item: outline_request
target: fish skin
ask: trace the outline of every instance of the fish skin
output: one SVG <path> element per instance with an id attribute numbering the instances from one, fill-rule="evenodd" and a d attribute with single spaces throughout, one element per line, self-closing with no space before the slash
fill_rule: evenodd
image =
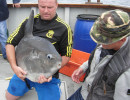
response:
<path id="1" fill-rule="evenodd" d="M 32 36 L 34 35 L 32 34 L 33 28 L 34 14 L 33 9 L 32 11 L 29 18 L 27 23 L 25 27 L 25 35 L 21 40 L 18 45 L 16 49 L 16 59 L 18 66 L 22 68 L 23 70 L 27 72 L 27 73 L 26 77 L 32 81 L 35 82 L 37 82 L 40 75 L 44 75 L 47 79 L 48 78 L 56 73 L 61 67 L 61 65 L 62 59 L 60 55 L 56 50 L 52 43 L 49 41 L 47 39 L 36 36 Z"/>

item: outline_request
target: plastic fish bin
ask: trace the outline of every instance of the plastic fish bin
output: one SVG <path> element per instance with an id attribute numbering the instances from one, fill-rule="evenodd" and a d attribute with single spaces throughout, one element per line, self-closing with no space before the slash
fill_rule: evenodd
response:
<path id="1" fill-rule="evenodd" d="M 81 65 L 86 61 L 89 59 L 90 53 L 88 53 L 78 50 L 74 49 L 73 48 L 72 53 L 70 60 L 67 65 L 62 68 L 61 68 L 59 72 L 70 77 L 71 77 L 72 73 L 77 69 L 78 69 L 80 65 Z M 85 74 L 83 74 L 80 79 L 81 82 L 84 80 Z"/>

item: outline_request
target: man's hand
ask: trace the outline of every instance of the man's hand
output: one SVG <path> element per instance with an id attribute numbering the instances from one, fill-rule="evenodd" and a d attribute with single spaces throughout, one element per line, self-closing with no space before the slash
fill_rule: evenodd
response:
<path id="1" fill-rule="evenodd" d="M 20 6 L 21 8 L 20 3 L 16 3 L 12 5 L 14 6 L 13 7 L 19 8 Z"/>
<path id="2" fill-rule="evenodd" d="M 24 80 L 26 77 L 25 76 L 27 73 L 21 68 L 17 66 L 17 68 L 16 66 L 14 72 L 21 80 L 25 81 Z"/>
<path id="3" fill-rule="evenodd" d="M 38 78 L 38 83 L 42 83 L 41 84 L 45 82 L 50 82 L 52 80 L 52 76 L 48 78 L 47 79 L 44 75 L 40 75 L 39 80 Z"/>
<path id="4" fill-rule="evenodd" d="M 71 77 L 74 82 L 79 83 L 80 83 L 79 78 L 80 80 L 80 77 L 84 74 L 83 69 L 79 67 L 78 69 L 74 71 Z"/>

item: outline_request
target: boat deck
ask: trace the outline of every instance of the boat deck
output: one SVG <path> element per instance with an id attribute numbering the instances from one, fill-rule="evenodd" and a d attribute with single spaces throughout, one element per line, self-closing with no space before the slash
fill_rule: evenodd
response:
<path id="1" fill-rule="evenodd" d="M 5 92 L 8 86 L 9 82 L 9 80 L 5 79 L 11 77 L 12 77 L 14 73 L 13 72 L 7 60 L 4 60 L 2 56 L 0 56 L 0 100 L 6 100 L 5 97 Z M 61 74 L 60 73 L 60 78 L 62 82 L 60 87 L 61 89 L 62 94 L 61 95 L 61 99 L 59 100 L 66 100 L 69 96 L 73 94 L 74 92 L 75 91 L 80 87 L 82 83 L 78 84 L 77 84 L 71 80 L 71 78 L 65 75 Z M 18 100 L 38 100 L 37 96 L 37 92 L 36 94 L 35 89 L 33 89 L 31 90 L 22 97 Z"/>

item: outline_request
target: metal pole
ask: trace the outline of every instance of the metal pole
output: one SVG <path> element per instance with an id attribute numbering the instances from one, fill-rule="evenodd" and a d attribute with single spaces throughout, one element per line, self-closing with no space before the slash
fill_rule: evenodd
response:
<path id="1" fill-rule="evenodd" d="M 88 2 L 91 2 L 91 0 L 88 0 Z"/>
<path id="2" fill-rule="evenodd" d="M 100 3 L 100 0 L 97 0 L 98 3 Z"/>

